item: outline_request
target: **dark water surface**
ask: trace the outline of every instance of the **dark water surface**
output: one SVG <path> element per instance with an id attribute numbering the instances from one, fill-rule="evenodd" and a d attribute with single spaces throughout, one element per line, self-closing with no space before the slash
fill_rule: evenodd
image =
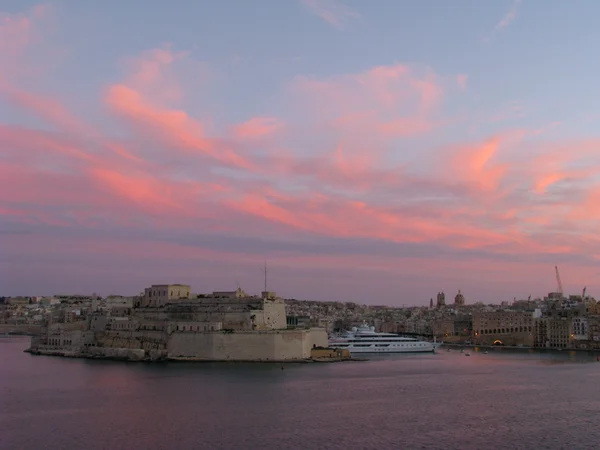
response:
<path id="1" fill-rule="evenodd" d="M 485 354 L 473 352 L 471 357 L 441 350 L 438 354 L 381 356 L 366 362 L 286 365 L 282 372 L 279 365 L 250 364 L 172 363 L 158 365 L 54 358 L 24 354 L 28 338 L 0 338 L 0 448 L 5 449 L 316 449 L 585 449 L 600 448 L 600 363 L 593 357 L 565 352 L 554 354 L 521 353 L 499 350 Z"/>

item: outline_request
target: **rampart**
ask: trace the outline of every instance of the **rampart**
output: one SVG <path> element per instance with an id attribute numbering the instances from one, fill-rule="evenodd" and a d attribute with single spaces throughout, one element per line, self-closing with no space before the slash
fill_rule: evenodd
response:
<path id="1" fill-rule="evenodd" d="M 313 346 L 327 346 L 327 335 L 324 329 L 315 328 L 307 330 L 281 330 L 201 333 L 191 332 L 178 332 L 171 335 L 167 347 L 169 359 L 206 360 L 229 361 L 284 361 L 310 359 Z"/>
<path id="2" fill-rule="evenodd" d="M 20 325 L 8 324 L 0 324 L 0 334 L 31 335 L 38 335 L 42 333 L 42 327 L 35 325 L 24 325 L 18 324 Z"/>

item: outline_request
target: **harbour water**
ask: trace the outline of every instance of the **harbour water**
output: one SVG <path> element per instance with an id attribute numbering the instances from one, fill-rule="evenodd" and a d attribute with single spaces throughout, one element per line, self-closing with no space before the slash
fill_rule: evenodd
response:
<path id="1" fill-rule="evenodd" d="M 569 353 L 536 353 L 495 350 L 488 354 L 472 351 L 469 358 L 457 351 L 425 354 L 379 356 L 365 362 L 284 365 L 258 364 L 169 363 L 165 364 L 129 363 L 34 356 L 23 352 L 28 345 L 28 338 L 0 338 L 0 448 L 13 449 L 217 449 L 520 449 L 597 448 L 600 441 L 600 390 L 600 364 L 593 355 Z"/>

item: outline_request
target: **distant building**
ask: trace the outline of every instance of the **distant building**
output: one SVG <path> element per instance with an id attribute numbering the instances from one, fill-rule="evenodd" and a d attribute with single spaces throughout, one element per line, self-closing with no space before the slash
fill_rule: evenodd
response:
<path id="1" fill-rule="evenodd" d="M 302 328 L 303 327 L 308 328 L 313 325 L 312 321 L 310 317 L 311 316 L 297 316 L 287 315 L 286 318 L 286 322 L 288 327 L 298 327 Z"/>
<path id="2" fill-rule="evenodd" d="M 524 311 L 513 311 L 499 310 L 501 311 L 481 312 L 475 312 L 473 315 L 473 334 L 477 343 L 488 345 L 492 344 L 511 345 L 532 345 L 533 341 L 533 331 L 532 327 L 533 313 Z"/>
<path id="3" fill-rule="evenodd" d="M 455 300 L 454 305 L 457 306 L 464 306 L 465 302 L 465 299 L 463 293 L 462 295 L 460 288 L 458 292 L 459 293 L 455 296 Z"/>
<path id="4" fill-rule="evenodd" d="M 588 340 L 588 322 L 586 317 L 574 317 L 572 320 L 572 335 L 573 339 L 578 340 Z"/>
<path id="5" fill-rule="evenodd" d="M 146 307 L 160 307 L 172 302 L 173 300 L 186 299 L 190 299 L 190 286 L 182 284 L 170 284 L 166 285 L 153 285 L 149 288 L 146 288 L 142 299 L 141 306 Z"/>
<path id="6" fill-rule="evenodd" d="M 532 323 L 533 335 L 533 346 L 537 348 L 544 348 L 549 347 L 548 324 L 548 318 L 543 318 L 535 318 Z"/>
<path id="7" fill-rule="evenodd" d="M 473 325 L 472 318 L 467 316 L 465 317 L 457 317 L 454 321 L 454 332 L 455 336 L 469 337 L 472 335 Z"/>
<path id="8" fill-rule="evenodd" d="M 7 302 L 10 305 L 20 305 L 18 306 L 28 305 L 32 303 L 31 299 L 28 297 L 10 297 Z"/>
<path id="9" fill-rule="evenodd" d="M 441 319 L 433 322 L 433 333 L 436 337 L 444 339 L 454 336 L 454 320 L 450 319 Z"/>
<path id="10" fill-rule="evenodd" d="M 312 326 L 314 321 L 306 322 L 306 317 L 297 317 L 290 320 L 296 327 L 289 329 L 284 300 L 271 291 L 258 296 L 250 296 L 240 289 L 203 295 L 190 295 L 190 285 L 164 284 L 147 287 L 141 297 L 110 296 L 106 301 L 106 306 L 94 311 L 80 307 L 71 306 L 62 308 L 56 318 L 51 317 L 44 333 L 33 338 L 30 351 L 43 354 L 73 356 L 117 358 L 131 360 L 183 359 L 233 361 L 281 361 L 309 359 L 311 348 L 328 347 L 326 328 Z"/>
<path id="11" fill-rule="evenodd" d="M 437 294 L 437 308 L 441 308 L 446 306 L 445 301 L 445 296 L 444 292 L 441 292 Z"/>
<path id="12" fill-rule="evenodd" d="M 571 348 L 572 320 L 566 317 L 551 317 L 547 319 L 548 323 L 547 329 L 548 331 L 548 346 L 551 348 Z"/>
<path id="13" fill-rule="evenodd" d="M 433 335 L 447 342 L 459 342 L 469 340 L 472 333 L 472 319 L 468 316 L 457 316 L 450 318 L 438 319 L 433 322 Z"/>

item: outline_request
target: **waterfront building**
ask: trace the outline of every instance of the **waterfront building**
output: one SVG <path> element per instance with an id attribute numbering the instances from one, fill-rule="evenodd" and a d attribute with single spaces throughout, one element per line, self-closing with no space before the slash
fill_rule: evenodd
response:
<path id="1" fill-rule="evenodd" d="M 461 342 L 470 340 L 472 333 L 473 325 L 471 316 L 463 314 L 459 315 L 453 314 L 453 315 L 438 319 L 433 321 L 433 335 L 445 342 Z"/>
<path id="2" fill-rule="evenodd" d="M 530 346 L 533 342 L 533 336 L 532 323 L 534 316 L 534 312 L 503 310 L 497 311 L 476 311 L 473 315 L 473 336 L 476 342 L 483 345 L 499 344 L 506 345 L 521 345 Z"/>
<path id="3" fill-rule="evenodd" d="M 260 297 L 250 296 L 240 289 L 203 295 L 191 295 L 189 285 L 170 284 L 166 285 L 156 285 L 146 288 L 142 296 L 129 300 L 125 298 L 111 298 L 106 308 L 80 315 L 77 320 L 67 322 L 58 315 L 56 323 L 50 321 L 45 332 L 41 337 L 32 339 L 31 352 L 38 353 L 90 357 L 106 357 L 139 360 L 174 359 L 207 360 L 270 361 L 300 360 L 310 358 L 312 347 L 327 347 L 327 334 L 324 328 L 288 328 L 284 301 L 273 292 L 263 292 Z"/>
<path id="4" fill-rule="evenodd" d="M 449 318 L 444 319 L 440 319 L 433 322 L 433 334 L 438 338 L 442 339 L 447 342 L 454 334 L 454 320 Z"/>
<path id="5" fill-rule="evenodd" d="M 572 336 L 574 340 L 588 340 L 588 321 L 586 317 L 572 317 Z"/>
<path id="6" fill-rule="evenodd" d="M 566 349 L 571 348 L 588 348 L 593 347 L 593 336 L 596 324 L 595 320 L 587 321 L 592 318 L 587 316 L 585 310 L 585 305 L 580 303 L 577 307 L 567 304 L 562 308 L 556 308 L 549 310 L 545 316 L 537 318 L 534 322 L 534 346 L 544 348 Z"/>
<path id="7" fill-rule="evenodd" d="M 532 323 L 533 333 L 533 347 L 540 348 L 546 348 L 550 346 L 549 342 L 548 323 L 548 318 L 540 317 L 533 319 Z"/>
<path id="8" fill-rule="evenodd" d="M 548 331 L 548 346 L 551 348 L 571 348 L 572 330 L 572 320 L 567 317 L 549 317 L 547 329 Z"/>

